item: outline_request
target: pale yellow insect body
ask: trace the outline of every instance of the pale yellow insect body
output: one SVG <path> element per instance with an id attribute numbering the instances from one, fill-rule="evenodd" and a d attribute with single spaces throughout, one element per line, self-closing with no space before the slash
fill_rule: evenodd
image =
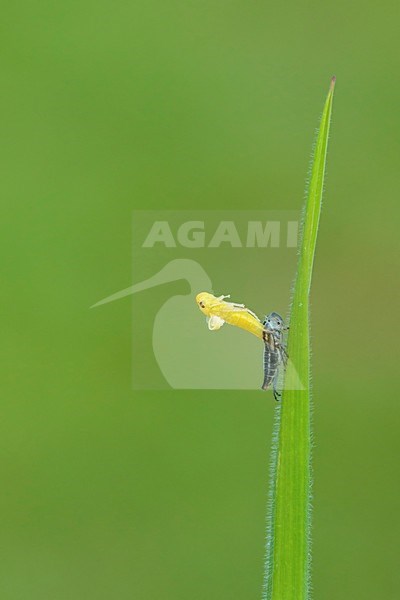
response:
<path id="1" fill-rule="evenodd" d="M 263 340 L 263 333 L 264 329 L 263 325 L 256 315 L 244 305 L 225 301 L 230 296 L 222 296 L 218 297 L 206 292 L 201 292 L 196 297 L 196 301 L 202 313 L 206 315 L 209 329 L 214 330 L 220 329 L 225 322 L 232 325 L 245 329 L 259 338 Z"/>

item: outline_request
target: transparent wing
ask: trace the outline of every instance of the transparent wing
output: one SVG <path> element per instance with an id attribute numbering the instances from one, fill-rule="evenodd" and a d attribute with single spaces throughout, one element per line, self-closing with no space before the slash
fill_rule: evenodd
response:
<path id="1" fill-rule="evenodd" d="M 207 322 L 209 330 L 213 331 L 221 328 L 225 322 L 223 319 L 217 316 L 214 315 L 208 318 L 207 317 Z"/>

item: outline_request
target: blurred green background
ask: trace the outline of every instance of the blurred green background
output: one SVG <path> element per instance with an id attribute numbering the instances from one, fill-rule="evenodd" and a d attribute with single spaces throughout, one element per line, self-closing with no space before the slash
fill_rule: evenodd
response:
<path id="1" fill-rule="evenodd" d="M 315 407 L 313 583 L 317 600 L 398 598 L 398 458 L 400 447 L 396 339 L 393 321 L 398 305 L 395 289 L 398 205 L 399 52 L 394 2 L 276 3 L 255 1 L 96 2 L 69 0 L 65 2 L 3 2 L 1 33 L 2 292 L 1 549 L 0 596 L 5 600 L 155 599 L 249 600 L 261 598 L 267 477 L 273 410 L 271 398 L 256 392 L 133 391 L 131 384 L 131 299 L 112 304 L 104 311 L 87 309 L 97 300 L 131 284 L 131 215 L 133 209 L 299 209 L 314 134 L 332 74 L 337 80 L 326 189 L 312 293 L 313 380 Z M 154 318 L 145 301 L 137 319 Z M 166 298 L 181 288 L 178 282 L 165 290 Z M 289 299 L 289 290 L 279 290 L 280 297 Z"/>

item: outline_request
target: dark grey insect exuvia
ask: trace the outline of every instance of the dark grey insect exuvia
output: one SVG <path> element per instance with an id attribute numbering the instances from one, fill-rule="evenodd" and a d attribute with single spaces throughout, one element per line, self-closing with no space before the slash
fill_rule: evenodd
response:
<path id="1" fill-rule="evenodd" d="M 272 384 L 274 399 L 278 400 L 281 394 L 277 389 L 280 366 L 286 367 L 288 356 L 286 351 L 286 347 L 284 343 L 284 332 L 289 329 L 285 324 L 281 316 L 277 312 L 272 312 L 265 317 L 263 324 L 264 328 L 263 336 L 264 342 L 264 379 L 262 387 L 263 390 L 269 390 Z"/>

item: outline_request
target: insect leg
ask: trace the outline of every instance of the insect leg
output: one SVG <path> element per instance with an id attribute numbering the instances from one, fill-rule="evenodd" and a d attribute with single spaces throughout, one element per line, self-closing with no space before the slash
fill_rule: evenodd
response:
<path id="1" fill-rule="evenodd" d="M 277 388 L 279 376 L 279 369 L 277 369 L 273 379 L 273 391 L 274 399 L 277 401 L 279 401 L 282 394 L 281 392 L 278 392 Z"/>
<path id="2" fill-rule="evenodd" d="M 281 358 L 285 368 L 287 367 L 287 366 L 288 359 L 289 357 L 287 353 L 286 346 L 282 345 L 281 344 L 280 349 Z"/>

